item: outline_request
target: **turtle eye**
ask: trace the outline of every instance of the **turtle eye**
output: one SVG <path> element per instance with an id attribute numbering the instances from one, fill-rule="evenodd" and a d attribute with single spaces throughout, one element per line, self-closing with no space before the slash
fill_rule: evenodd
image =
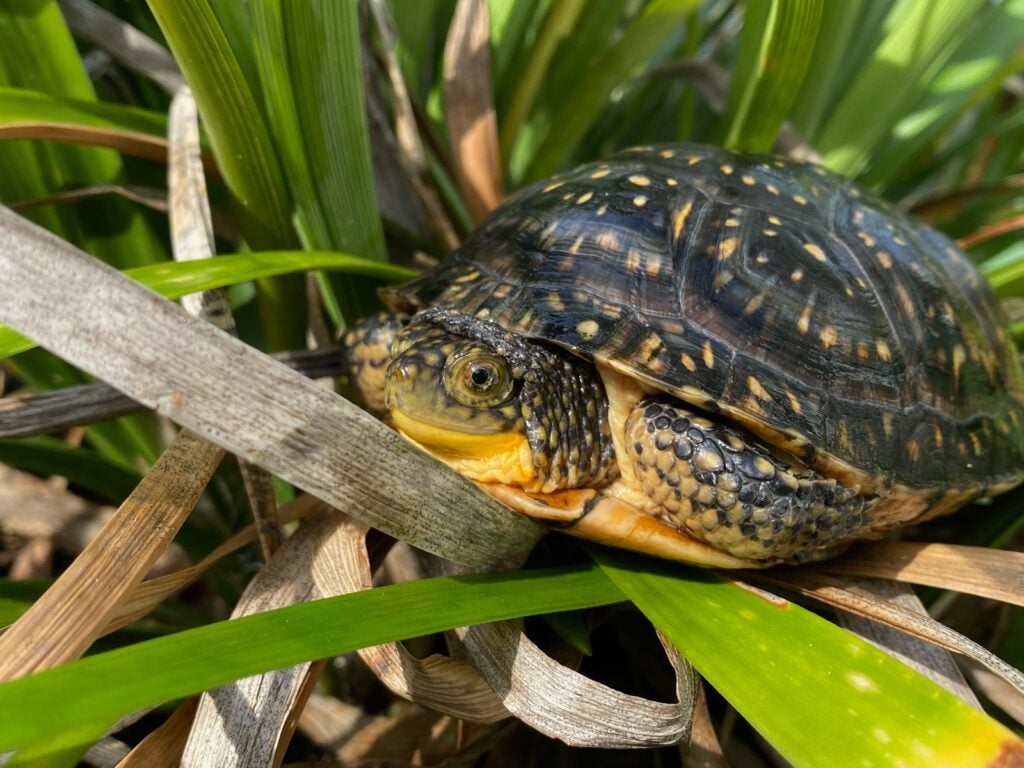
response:
<path id="1" fill-rule="evenodd" d="M 499 356 L 485 352 L 474 351 L 456 356 L 449 360 L 445 368 L 445 385 L 450 395 L 464 405 L 475 407 L 492 407 L 505 401 L 511 392 L 513 381 L 507 362 Z"/>

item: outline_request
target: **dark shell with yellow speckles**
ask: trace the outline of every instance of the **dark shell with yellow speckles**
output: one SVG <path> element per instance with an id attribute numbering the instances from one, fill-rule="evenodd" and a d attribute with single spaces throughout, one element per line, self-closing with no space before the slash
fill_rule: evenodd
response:
<path id="1" fill-rule="evenodd" d="M 397 295 L 416 306 L 440 305 L 492 320 L 512 331 L 558 344 L 586 358 L 604 362 L 695 405 L 741 423 L 820 466 L 829 457 L 877 480 L 925 489 L 982 489 L 1010 485 L 1024 475 L 1024 414 L 1021 372 L 998 308 L 982 276 L 947 238 L 845 180 L 816 166 L 698 146 L 640 147 L 523 189 L 508 200 L 445 263 L 397 290 Z"/>

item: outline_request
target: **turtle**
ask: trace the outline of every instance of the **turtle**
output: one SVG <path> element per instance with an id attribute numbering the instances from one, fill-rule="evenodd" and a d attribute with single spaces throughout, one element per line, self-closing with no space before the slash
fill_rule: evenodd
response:
<path id="1" fill-rule="evenodd" d="M 509 506 L 554 528 L 603 543 L 715 568 L 761 567 L 831 558 L 851 542 L 948 513 L 971 501 L 1008 491 L 1024 479 L 1024 414 L 1020 365 L 1003 316 L 983 276 L 948 238 L 852 182 L 816 164 L 687 143 L 636 147 L 530 185 L 511 195 L 444 262 L 382 295 L 391 313 L 362 321 L 346 337 L 353 380 L 371 408 L 382 413 L 399 432 Z"/>

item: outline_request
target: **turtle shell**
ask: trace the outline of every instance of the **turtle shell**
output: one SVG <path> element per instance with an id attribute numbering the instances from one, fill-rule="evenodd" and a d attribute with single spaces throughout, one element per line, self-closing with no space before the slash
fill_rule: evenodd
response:
<path id="1" fill-rule="evenodd" d="M 1019 364 L 997 304 L 982 276 L 949 239 L 839 176 L 814 165 L 693 145 L 640 147 L 525 188 L 504 202 L 445 263 L 396 290 L 398 298 L 415 306 L 440 305 L 493 321 L 514 332 L 553 343 L 613 367 L 683 400 L 745 426 L 820 468 L 841 465 L 870 480 L 924 489 L 1001 489 L 1020 480 L 1024 471 L 1024 412 Z"/>

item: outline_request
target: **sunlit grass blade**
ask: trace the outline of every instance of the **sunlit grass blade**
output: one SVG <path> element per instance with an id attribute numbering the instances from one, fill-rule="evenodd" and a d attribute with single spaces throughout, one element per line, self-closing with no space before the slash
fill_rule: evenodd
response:
<path id="1" fill-rule="evenodd" d="M 408 268 L 341 253 L 310 251 L 265 251 L 220 256 L 209 259 L 186 262 L 166 262 L 125 270 L 125 274 L 169 299 L 176 299 L 189 293 L 221 287 L 252 280 L 306 270 L 335 270 L 350 274 L 391 282 L 395 282 L 412 277 L 416 273 Z M 35 343 L 5 326 L 0 325 L 0 359 L 33 348 Z"/>
<path id="2" fill-rule="evenodd" d="M 538 148 L 524 176 L 528 179 L 538 178 L 552 173 L 562 166 L 599 113 L 604 109 L 613 90 L 626 81 L 638 67 L 647 62 L 672 31 L 677 31 L 697 4 L 696 0 L 656 0 L 647 6 L 625 31 L 620 39 L 588 69 L 586 78 L 578 81 L 576 89 L 564 94 L 559 106 L 532 142 Z"/>
<path id="3" fill-rule="evenodd" d="M 859 175 L 870 162 L 871 154 L 910 108 L 963 38 L 975 16 L 986 3 L 982 0 L 937 0 L 927 3 L 903 1 L 894 5 L 886 21 L 884 36 L 871 58 L 860 71 L 832 112 L 817 139 L 816 146 L 829 168 L 848 175 Z"/>
<path id="4" fill-rule="evenodd" d="M 228 41 L 208 0 L 150 0 L 149 4 L 196 98 L 203 124 L 224 179 L 231 193 L 240 230 L 248 245 L 256 249 L 291 248 L 299 243 L 292 226 L 290 194 L 258 99 Z M 304 315 L 293 310 L 303 305 L 305 296 L 303 280 L 298 275 L 258 281 L 258 285 L 263 331 L 272 350 L 296 346 L 304 339 Z"/>
<path id="5" fill-rule="evenodd" d="M 295 202 L 295 221 L 305 248 L 348 251 L 369 259 L 385 261 L 384 235 L 375 199 L 363 94 L 357 5 L 349 2 L 283 2 L 277 1 L 253 5 L 252 15 L 260 80 L 272 131 Z M 373 308 L 373 291 L 351 289 L 350 281 L 332 280 L 331 285 L 350 321 Z"/>
<path id="6" fill-rule="evenodd" d="M 851 755 L 871 764 L 959 768 L 994 765 L 1009 755 L 1024 757 L 1024 743 L 1007 729 L 881 651 L 819 617 L 795 605 L 722 580 L 715 575 L 595 547 L 593 552 L 605 572 L 725 698 L 794 766 L 848 765 Z"/>
<path id="7" fill-rule="evenodd" d="M 764 152 L 771 150 L 777 134 L 800 90 L 812 56 L 822 12 L 822 0 L 748 0 L 738 59 L 732 77 L 730 95 L 725 120 L 726 131 L 724 145 L 741 151 Z"/>
<path id="8" fill-rule="evenodd" d="M 1024 68 L 1024 54 L 1020 50 L 1020 42 L 1024 37 L 1024 2 L 1015 1 L 987 6 L 969 24 L 969 31 L 943 69 L 927 86 L 872 154 L 865 181 L 874 184 L 886 184 L 906 174 L 908 168 L 944 133 L 948 132 L 952 123 L 977 101 L 994 93 L 1006 78 Z"/>
<path id="9" fill-rule="evenodd" d="M 183 632 L 90 657 L 68 665 L 0 685 L 0 751 L 40 745 L 62 733 L 90 724 L 110 723 L 125 713 L 171 700 L 267 670 L 344 653 L 360 648 L 478 623 L 621 602 L 623 594 L 594 565 L 563 568 L 432 579 L 380 588 L 295 606 Z"/>

